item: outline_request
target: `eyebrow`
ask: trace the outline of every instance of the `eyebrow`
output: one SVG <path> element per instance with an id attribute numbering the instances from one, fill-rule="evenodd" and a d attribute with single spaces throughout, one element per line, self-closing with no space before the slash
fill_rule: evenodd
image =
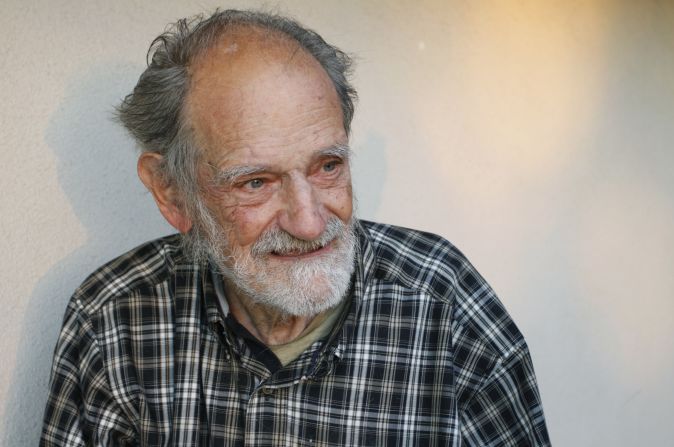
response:
<path id="1" fill-rule="evenodd" d="M 209 163 L 210 166 L 218 171 L 212 177 L 210 181 L 214 185 L 231 184 L 241 177 L 253 175 L 268 171 L 270 168 L 266 165 L 256 165 L 250 166 L 244 165 L 227 168 L 221 170 L 217 170 L 217 167 Z M 314 158 L 337 157 L 347 161 L 351 159 L 352 151 L 348 145 L 344 144 L 338 144 L 319 150 L 314 156 Z"/>
<path id="2" fill-rule="evenodd" d="M 230 184 L 240 177 L 256 174 L 267 171 L 269 167 L 263 166 L 247 166 L 236 166 L 217 171 L 211 180 L 211 183 L 215 185 Z"/>
<path id="3" fill-rule="evenodd" d="M 344 144 L 336 144 L 336 145 L 320 150 L 319 150 L 317 154 L 318 158 L 323 157 L 328 157 L 332 156 L 341 158 L 347 161 L 351 159 L 352 154 L 352 150 L 348 145 Z"/>

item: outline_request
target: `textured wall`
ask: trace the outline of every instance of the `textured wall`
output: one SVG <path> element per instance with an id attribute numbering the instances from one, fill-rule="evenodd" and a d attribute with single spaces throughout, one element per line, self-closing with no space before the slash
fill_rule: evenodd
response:
<path id="1" fill-rule="evenodd" d="M 674 1 L 517 0 L 481 1 L 298 1 L 283 2 L 278 9 L 293 14 L 343 48 L 358 55 L 357 86 L 362 94 L 352 143 L 357 153 L 355 178 L 361 216 L 441 233 L 461 248 L 495 288 L 530 342 L 551 434 L 556 445 L 595 446 L 671 445 L 674 369 L 674 235 Z M 114 1 L 4 0 L 2 16 L 0 115 L 2 171 L 0 178 L 0 227 L 3 237 L 0 265 L 0 442 L 4 447 L 36 444 L 53 348 L 67 298 L 84 276 L 106 260 L 143 241 L 170 232 L 136 178 L 133 144 L 110 119 L 112 106 L 131 89 L 143 66 L 147 43 L 173 19 L 217 6 L 212 2 L 118 0 Z"/>

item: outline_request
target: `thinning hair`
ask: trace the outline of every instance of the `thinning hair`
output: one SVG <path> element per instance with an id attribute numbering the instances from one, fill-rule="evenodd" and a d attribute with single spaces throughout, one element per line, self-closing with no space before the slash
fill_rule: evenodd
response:
<path id="1" fill-rule="evenodd" d="M 188 212 L 195 211 L 191 204 L 198 200 L 197 167 L 200 154 L 185 113 L 185 104 L 190 84 L 190 65 L 197 57 L 216 44 L 221 36 L 229 31 L 246 27 L 262 29 L 296 42 L 319 62 L 330 78 L 340 100 L 344 129 L 349 134 L 357 94 L 349 80 L 352 61 L 348 55 L 336 47 L 329 44 L 317 33 L 300 25 L 296 20 L 276 14 L 249 10 L 218 10 L 210 16 L 199 15 L 191 18 L 178 20 L 152 42 L 147 55 L 147 67 L 140 77 L 132 93 L 126 96 L 117 108 L 117 118 L 136 140 L 142 151 L 156 152 L 162 155 L 161 173 L 165 182 L 174 184 L 181 193 L 184 209 Z"/>

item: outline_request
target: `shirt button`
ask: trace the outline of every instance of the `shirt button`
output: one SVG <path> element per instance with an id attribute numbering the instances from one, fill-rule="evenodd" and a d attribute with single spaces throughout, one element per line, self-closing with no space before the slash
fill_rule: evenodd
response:
<path id="1" fill-rule="evenodd" d="M 274 390 L 273 388 L 265 387 L 262 390 L 263 394 L 270 396 L 274 394 Z"/>

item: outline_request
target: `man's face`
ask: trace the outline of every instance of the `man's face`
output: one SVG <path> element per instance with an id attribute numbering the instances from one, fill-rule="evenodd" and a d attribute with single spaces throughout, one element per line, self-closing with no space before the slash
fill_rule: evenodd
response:
<path id="1" fill-rule="evenodd" d="M 314 314 L 338 303 L 346 290 L 353 267 L 354 238 L 351 227 L 352 195 L 346 133 L 344 129 L 340 103 L 332 83 L 317 61 L 296 46 L 233 36 L 224 40 L 201 57 L 193 69 L 191 90 L 188 100 L 188 118 L 193 125 L 198 145 L 203 151 L 199 177 L 205 205 L 212 219 L 207 236 L 226 276 L 251 299 L 272 306 L 287 314 L 300 315 Z"/>

